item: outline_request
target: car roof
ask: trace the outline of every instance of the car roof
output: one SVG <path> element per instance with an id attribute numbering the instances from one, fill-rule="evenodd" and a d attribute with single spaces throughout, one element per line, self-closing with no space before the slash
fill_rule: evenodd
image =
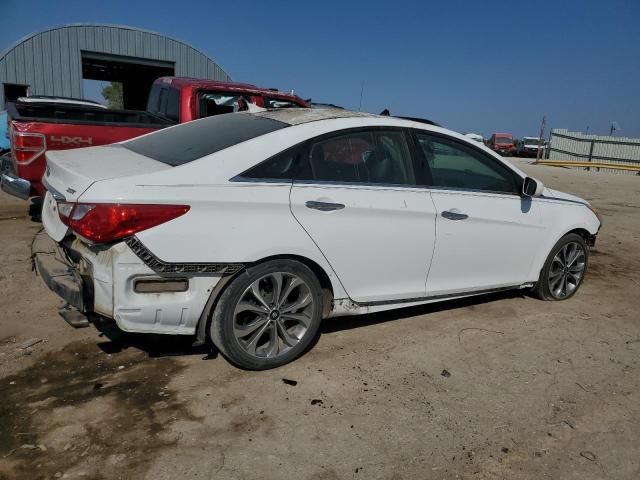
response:
<path id="1" fill-rule="evenodd" d="M 270 109 L 266 111 L 251 114 L 253 115 L 274 120 L 285 123 L 292 126 L 312 122 L 331 119 L 346 118 L 353 118 L 358 117 L 363 118 L 367 117 L 372 118 L 394 118 L 392 117 L 383 117 L 368 113 L 351 111 L 339 108 L 324 108 L 320 109 Z"/>

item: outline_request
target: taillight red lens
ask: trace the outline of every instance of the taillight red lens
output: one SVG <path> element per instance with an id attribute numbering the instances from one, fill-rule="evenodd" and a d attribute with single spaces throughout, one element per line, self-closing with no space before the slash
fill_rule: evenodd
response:
<path id="1" fill-rule="evenodd" d="M 33 161 L 46 151 L 46 141 L 44 135 L 37 133 L 20 132 L 13 129 L 12 142 L 12 146 L 16 163 L 21 164 L 27 164 Z"/>
<path id="2" fill-rule="evenodd" d="M 58 210 L 61 221 L 82 237 L 94 243 L 106 243 L 115 241 L 161 224 L 185 214 L 191 207 L 187 205 L 131 204 L 95 204 L 58 202 Z"/>

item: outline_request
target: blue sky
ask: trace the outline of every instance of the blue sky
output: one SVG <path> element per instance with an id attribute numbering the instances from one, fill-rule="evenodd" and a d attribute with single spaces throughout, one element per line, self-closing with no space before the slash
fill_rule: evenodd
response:
<path id="1" fill-rule="evenodd" d="M 458 131 L 488 133 L 505 130 L 519 136 L 537 134 L 542 115 L 546 113 L 549 127 L 605 133 L 613 120 L 623 128 L 619 135 L 640 137 L 640 0 L 440 1 L 300 1 L 242 2 L 126 0 L 0 0 L 0 51 L 28 33 L 50 26 L 75 22 L 94 22 L 124 24 L 156 31 L 181 39 L 206 52 L 236 80 L 294 91 L 303 97 L 358 109 L 361 85 L 364 80 L 363 110 L 377 113 L 388 107 L 392 114 L 427 117 Z"/>

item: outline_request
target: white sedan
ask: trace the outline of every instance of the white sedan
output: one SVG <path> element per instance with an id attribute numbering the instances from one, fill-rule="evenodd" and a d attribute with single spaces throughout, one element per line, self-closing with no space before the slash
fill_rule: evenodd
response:
<path id="1" fill-rule="evenodd" d="M 232 364 L 251 370 L 277 367 L 298 357 L 314 342 L 322 317 L 361 314 L 510 289 L 531 290 L 544 300 L 564 300 L 574 295 L 584 279 L 590 250 L 601 222 L 586 200 L 546 188 L 479 143 L 446 129 L 416 121 L 328 109 L 316 110 L 297 109 L 215 116 L 170 128 L 115 145 L 47 153 L 48 165 L 44 179 L 48 191 L 42 212 L 45 231 L 34 241 L 34 259 L 46 284 L 69 303 L 62 315 L 73 325 L 87 324 L 83 314 L 90 312 L 112 318 L 123 331 L 196 335 L 200 342 L 210 339 Z"/>

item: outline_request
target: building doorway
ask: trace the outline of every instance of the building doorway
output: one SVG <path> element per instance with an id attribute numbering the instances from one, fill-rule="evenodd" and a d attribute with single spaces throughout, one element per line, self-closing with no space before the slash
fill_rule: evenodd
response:
<path id="1" fill-rule="evenodd" d="M 83 79 L 121 83 L 122 91 L 122 104 L 124 109 L 145 110 L 147 99 L 153 83 L 158 77 L 175 75 L 175 67 L 173 62 L 169 62 L 154 60 L 83 51 L 82 56 L 82 65 Z"/>
<path id="2" fill-rule="evenodd" d="M 15 84 L 3 83 L 4 95 L 4 102 L 14 102 L 20 97 L 24 97 L 28 95 L 28 85 L 19 84 Z"/>

